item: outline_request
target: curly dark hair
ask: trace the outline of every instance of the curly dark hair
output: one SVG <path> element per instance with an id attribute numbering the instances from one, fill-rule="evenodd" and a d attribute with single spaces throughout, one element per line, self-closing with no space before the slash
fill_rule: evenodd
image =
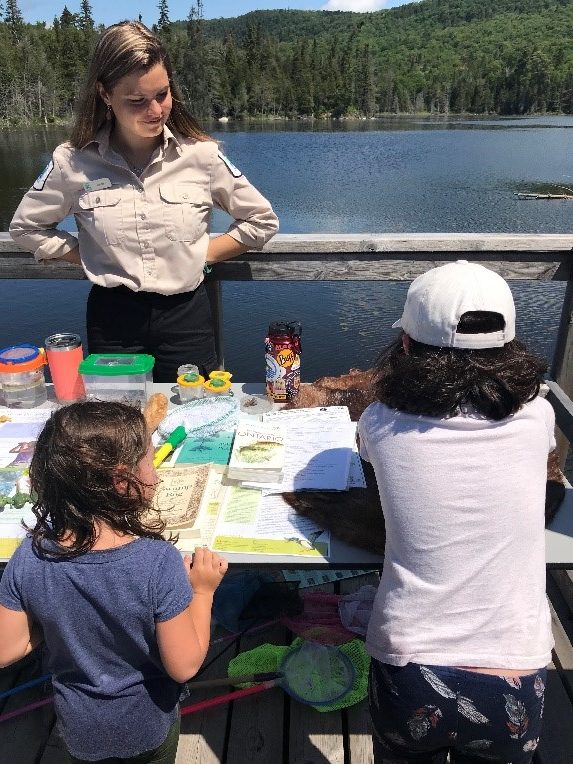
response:
<path id="1" fill-rule="evenodd" d="M 160 539 L 165 526 L 159 515 L 152 519 L 142 517 L 152 509 L 152 498 L 146 498 L 145 485 L 135 476 L 135 470 L 148 449 L 150 438 L 142 412 L 136 407 L 114 402 L 89 402 L 83 401 L 64 406 L 52 414 L 39 436 L 30 467 L 31 486 L 34 499 L 33 510 L 36 520 L 35 528 L 26 528 L 31 532 L 34 551 L 43 557 L 70 558 L 88 552 L 97 540 L 97 522 L 101 522 L 121 533 Z M 65 546 L 58 543 L 68 536 L 72 537 L 71 545 Z M 117 492 L 118 481 L 126 488 Z"/>
<path id="2" fill-rule="evenodd" d="M 401 337 L 384 351 L 376 363 L 376 398 L 390 407 L 409 413 L 434 417 L 455 416 L 463 405 L 470 405 L 487 419 L 500 420 L 518 411 L 522 405 L 537 396 L 547 365 L 544 360 L 531 354 L 519 340 L 512 340 L 501 347 L 473 350 L 431 346 L 409 339 L 408 353 L 404 350 Z M 474 334 L 498 331 L 503 328 L 503 317 L 496 313 L 477 312 L 463 314 L 456 333 Z"/>

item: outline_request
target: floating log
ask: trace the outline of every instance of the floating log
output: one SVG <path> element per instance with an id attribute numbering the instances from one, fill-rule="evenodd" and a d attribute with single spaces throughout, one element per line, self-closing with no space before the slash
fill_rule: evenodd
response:
<path id="1" fill-rule="evenodd" d="M 548 194 L 534 193 L 516 192 L 515 194 L 521 199 L 553 199 L 566 200 L 573 199 L 573 194 Z"/>

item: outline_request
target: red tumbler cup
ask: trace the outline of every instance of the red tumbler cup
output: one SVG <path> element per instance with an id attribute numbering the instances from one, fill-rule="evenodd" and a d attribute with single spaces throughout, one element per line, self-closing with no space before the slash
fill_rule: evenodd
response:
<path id="1" fill-rule="evenodd" d="M 83 359 L 83 353 L 80 335 L 69 333 L 57 333 L 45 339 L 45 347 L 48 363 L 56 397 L 61 402 L 71 402 L 85 397 L 85 391 L 83 381 L 79 371 L 79 365 Z"/>

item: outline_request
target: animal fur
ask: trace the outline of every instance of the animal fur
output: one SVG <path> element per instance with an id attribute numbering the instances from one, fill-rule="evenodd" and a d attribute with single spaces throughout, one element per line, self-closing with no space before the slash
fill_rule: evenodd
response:
<path id="1" fill-rule="evenodd" d="M 350 369 L 349 373 L 335 377 L 321 377 L 314 382 L 301 384 L 297 398 L 294 402 L 288 404 L 286 408 L 299 408 L 329 406 L 348 406 L 352 421 L 357 421 L 366 407 L 375 400 L 374 381 L 374 369 L 364 370 Z"/>

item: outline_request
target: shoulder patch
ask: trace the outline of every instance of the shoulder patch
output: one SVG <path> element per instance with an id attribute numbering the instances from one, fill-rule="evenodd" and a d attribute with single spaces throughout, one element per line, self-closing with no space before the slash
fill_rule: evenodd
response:
<path id="1" fill-rule="evenodd" d="M 220 151 L 218 151 L 218 155 L 221 160 L 227 167 L 229 171 L 233 176 L 233 177 L 238 178 L 242 176 L 242 172 Z"/>
<path id="2" fill-rule="evenodd" d="M 50 174 L 54 168 L 53 159 L 48 164 L 44 170 L 38 177 L 34 183 L 33 186 L 34 189 L 39 191 L 43 190 L 46 181 Z"/>

